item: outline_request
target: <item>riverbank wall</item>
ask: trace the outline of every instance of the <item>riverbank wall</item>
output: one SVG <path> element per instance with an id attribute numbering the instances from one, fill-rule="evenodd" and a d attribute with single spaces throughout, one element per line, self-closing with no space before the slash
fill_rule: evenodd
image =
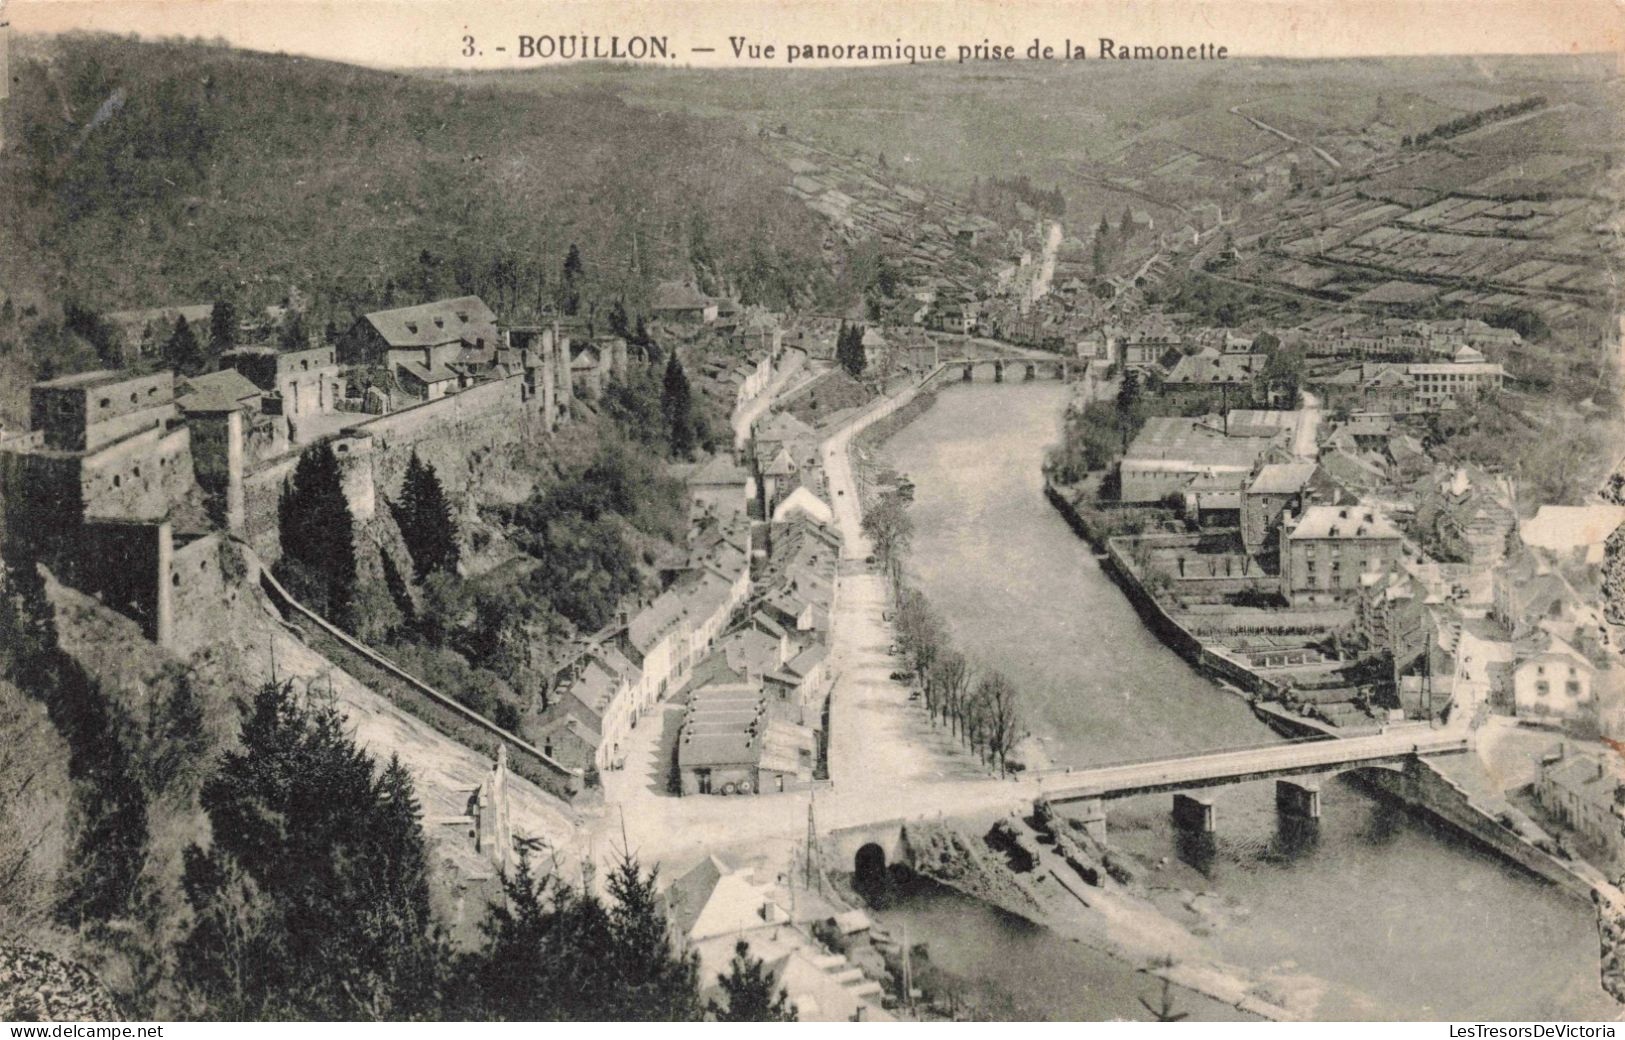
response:
<path id="1" fill-rule="evenodd" d="M 1105 535 L 1052 484 L 1046 481 L 1045 496 L 1073 531 L 1093 547 L 1103 571 L 1124 594 L 1148 628 L 1171 649 L 1200 672 L 1250 702 L 1259 718 L 1277 732 L 1292 738 L 1311 736 L 1336 737 L 1340 733 L 1332 726 L 1260 702 L 1281 702 L 1286 689 L 1237 659 L 1209 645 L 1174 618 L 1140 580 L 1127 543 L 1122 537 Z"/>
<path id="2" fill-rule="evenodd" d="M 1365 768 L 1351 774 L 1369 788 L 1397 802 L 1422 811 L 1477 844 L 1558 887 L 1563 893 L 1591 904 L 1596 901 L 1599 883 L 1582 875 L 1573 865 L 1539 848 L 1498 819 L 1489 809 L 1477 803 L 1469 792 L 1423 759 L 1408 759 L 1402 771 L 1380 768 Z"/>

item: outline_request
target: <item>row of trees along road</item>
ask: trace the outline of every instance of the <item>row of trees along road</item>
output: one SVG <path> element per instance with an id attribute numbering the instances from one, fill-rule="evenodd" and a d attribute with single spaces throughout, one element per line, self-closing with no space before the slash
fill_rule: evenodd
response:
<path id="1" fill-rule="evenodd" d="M 1021 699 L 1018 688 L 998 670 L 979 668 L 954 646 L 946 624 L 920 591 L 905 584 L 904 562 L 913 537 L 913 524 L 902 497 L 894 493 L 882 496 L 864 515 L 862 525 L 886 574 L 895 609 L 894 624 L 899 648 L 912 664 L 931 722 L 945 726 L 988 765 L 996 765 L 1002 775 L 1013 769 L 1010 756 L 1022 735 Z"/>

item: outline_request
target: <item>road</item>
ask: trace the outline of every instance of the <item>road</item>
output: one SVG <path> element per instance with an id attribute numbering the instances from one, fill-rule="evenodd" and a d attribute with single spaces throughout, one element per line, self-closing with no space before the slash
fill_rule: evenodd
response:
<path id="1" fill-rule="evenodd" d="M 1319 398 L 1314 394 L 1303 390 L 1300 412 L 1296 427 L 1293 452 L 1295 456 L 1302 459 L 1318 459 L 1318 432 L 1323 416 L 1323 407 Z"/>
<path id="2" fill-rule="evenodd" d="M 749 438 L 752 425 L 765 413 L 779 395 L 785 391 L 790 380 L 802 371 L 807 359 L 806 354 L 799 350 L 787 349 L 782 353 L 780 368 L 762 391 L 736 409 L 730 421 L 735 434 L 735 448 L 741 448 Z"/>
<path id="3" fill-rule="evenodd" d="M 1232 106 L 1228 111 L 1245 119 L 1258 128 L 1289 142 L 1300 146 L 1309 148 L 1315 155 L 1334 169 L 1341 168 L 1341 163 L 1321 147 L 1309 144 L 1296 137 L 1257 118 L 1240 111 L 1238 106 Z"/>

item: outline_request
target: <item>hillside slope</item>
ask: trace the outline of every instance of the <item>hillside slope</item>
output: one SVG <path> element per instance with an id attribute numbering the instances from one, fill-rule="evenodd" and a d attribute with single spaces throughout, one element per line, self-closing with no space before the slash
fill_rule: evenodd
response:
<path id="1" fill-rule="evenodd" d="M 453 292 L 478 292 L 507 316 L 557 298 L 567 249 L 577 243 L 585 265 L 583 297 L 604 301 L 624 295 L 634 311 L 658 278 L 695 275 L 709 289 L 731 285 L 747 300 L 779 305 L 826 284 L 819 222 L 780 191 L 789 178 L 734 124 L 632 107 L 600 87 L 536 97 L 309 60 L 188 43 L 146 43 L 101 36 L 19 41 L 0 169 L 9 200 L 0 215 L 0 293 L 51 316 L 69 299 L 102 311 L 231 297 L 241 310 L 279 302 L 293 285 L 312 298 L 316 325 L 391 301 L 407 302 Z"/>

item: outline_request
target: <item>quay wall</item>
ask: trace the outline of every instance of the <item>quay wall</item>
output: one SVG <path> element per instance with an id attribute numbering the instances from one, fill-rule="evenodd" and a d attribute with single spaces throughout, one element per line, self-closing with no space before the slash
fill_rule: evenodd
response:
<path id="1" fill-rule="evenodd" d="M 1421 809 L 1460 833 L 1558 887 L 1566 894 L 1590 903 L 1595 900 L 1596 886 L 1561 860 L 1537 847 L 1498 821 L 1489 811 L 1477 804 L 1466 790 L 1441 773 L 1424 759 L 1408 758 L 1404 770 L 1364 769 L 1354 771 L 1354 775 L 1371 788 L 1407 805 Z"/>
<path id="2" fill-rule="evenodd" d="M 1102 569 L 1121 590 L 1145 623 L 1165 644 L 1203 674 L 1251 695 L 1250 700 L 1280 700 L 1285 692 L 1278 683 L 1254 670 L 1245 663 L 1211 647 L 1172 616 L 1142 584 L 1121 538 L 1104 536 L 1052 485 L 1046 482 L 1045 495 L 1070 527 L 1096 550 Z M 1261 720 L 1288 736 L 1329 735 L 1316 720 L 1299 719 L 1283 712 L 1260 712 Z M 1159 537 L 1177 539 L 1178 535 L 1161 536 L 1151 535 L 1154 545 Z"/>

